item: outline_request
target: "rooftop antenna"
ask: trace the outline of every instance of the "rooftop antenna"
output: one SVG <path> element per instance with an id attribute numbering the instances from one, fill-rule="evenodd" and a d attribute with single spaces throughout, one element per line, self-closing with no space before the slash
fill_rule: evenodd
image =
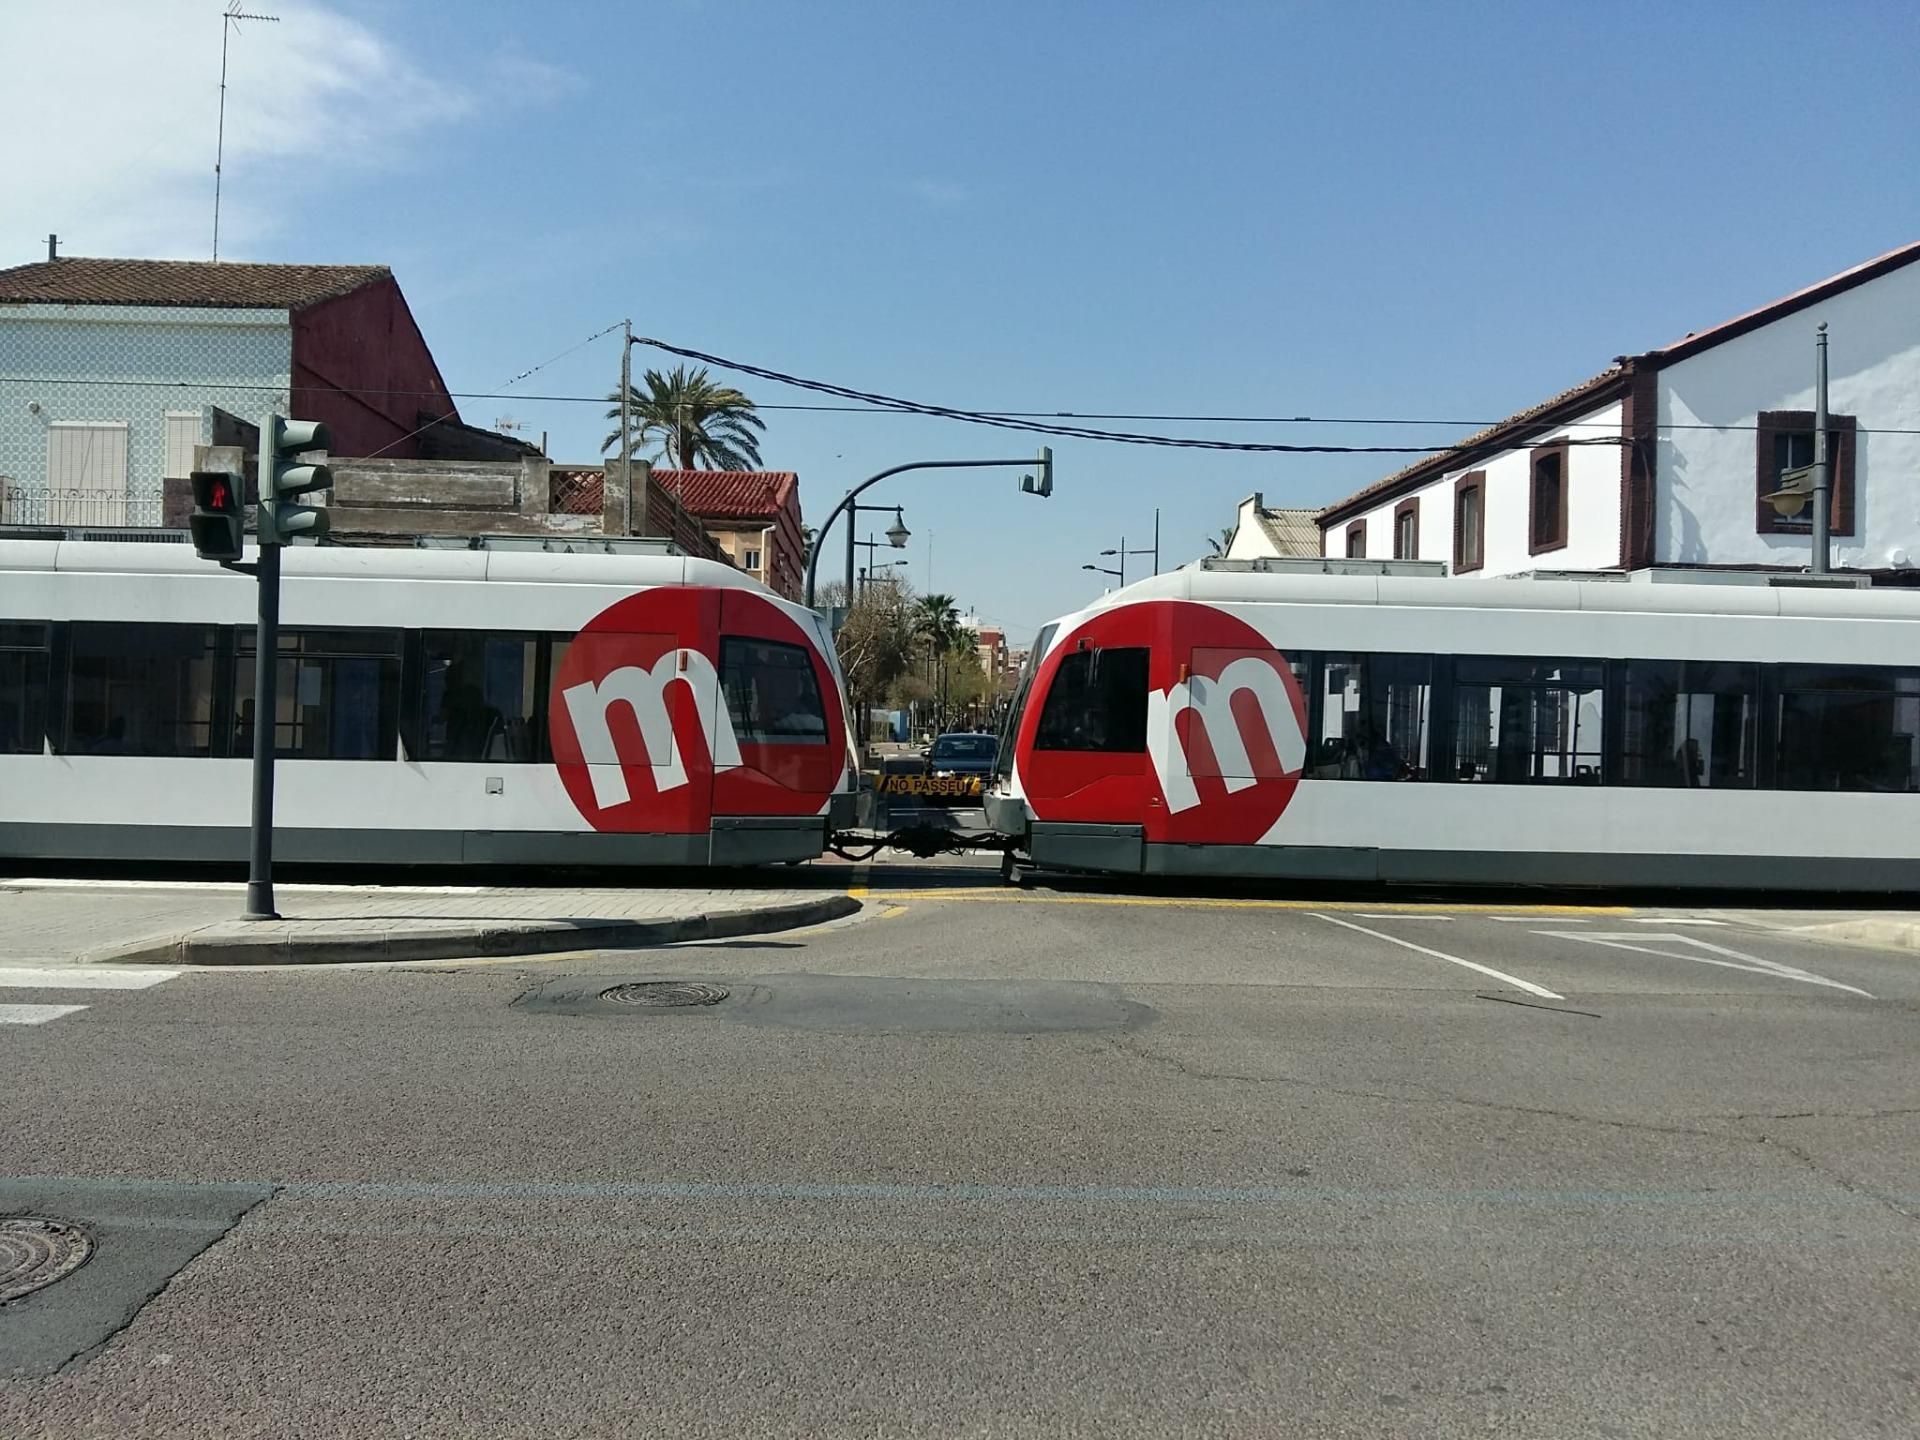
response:
<path id="1" fill-rule="evenodd" d="M 219 114 L 215 173 L 216 181 L 213 226 L 212 260 L 218 262 L 218 247 L 222 168 L 224 148 L 224 111 L 225 107 L 228 48 L 229 39 L 241 20 L 255 20 L 277 23 L 281 17 L 246 12 L 241 8 L 243 0 L 229 0 L 228 8 L 223 12 L 223 28 L 221 73 L 219 91 Z"/>

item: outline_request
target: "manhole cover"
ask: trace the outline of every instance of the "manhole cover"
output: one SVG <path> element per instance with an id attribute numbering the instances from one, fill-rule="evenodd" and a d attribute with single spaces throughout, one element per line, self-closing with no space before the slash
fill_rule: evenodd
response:
<path id="1" fill-rule="evenodd" d="M 609 988 L 601 993 L 601 999 L 618 1004 L 650 1008 L 668 1008 L 713 1005 L 727 999 L 730 992 L 726 987 L 700 982 L 657 981 L 628 983 Z"/>
<path id="2" fill-rule="evenodd" d="M 15 1217 L 0 1219 L 0 1305 L 13 1301 L 60 1280 L 87 1262 L 93 1252 L 93 1242 L 87 1232 L 75 1225 L 43 1217 Z"/>

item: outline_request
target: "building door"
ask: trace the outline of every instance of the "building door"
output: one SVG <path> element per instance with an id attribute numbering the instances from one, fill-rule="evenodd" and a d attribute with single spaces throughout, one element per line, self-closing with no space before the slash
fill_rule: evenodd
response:
<path id="1" fill-rule="evenodd" d="M 47 499 L 45 523 L 70 526 L 123 526 L 127 524 L 128 476 L 128 426 L 126 422 L 84 423 L 55 422 L 48 430 Z"/>

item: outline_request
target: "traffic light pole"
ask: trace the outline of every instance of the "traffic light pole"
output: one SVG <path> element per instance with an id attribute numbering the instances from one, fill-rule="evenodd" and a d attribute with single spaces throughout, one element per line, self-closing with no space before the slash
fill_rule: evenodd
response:
<path id="1" fill-rule="evenodd" d="M 257 566 L 258 608 L 254 694 L 251 834 L 247 899 L 244 920 L 278 920 L 271 873 L 272 861 L 274 776 L 277 700 L 276 692 L 281 560 L 282 546 L 275 544 L 259 545 Z"/>

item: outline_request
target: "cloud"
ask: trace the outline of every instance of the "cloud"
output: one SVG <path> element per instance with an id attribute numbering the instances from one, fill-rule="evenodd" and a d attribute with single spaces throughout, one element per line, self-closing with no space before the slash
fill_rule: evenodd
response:
<path id="1" fill-rule="evenodd" d="M 920 178 L 910 181 L 907 192 L 932 209 L 954 209 L 965 205 L 971 198 L 971 190 L 966 185 L 953 181 L 931 178 Z"/>
<path id="2" fill-rule="evenodd" d="M 216 9 L 205 0 L 11 0 L 0 6 L 0 53 L 9 57 L 7 163 L 0 175 L 0 266 L 41 258 L 49 230 L 61 233 L 63 254 L 203 258 L 210 253 L 220 66 Z M 395 141 L 473 113 L 478 97 L 421 71 L 395 46 L 358 21 L 323 5 L 275 0 L 280 22 L 242 21 L 230 41 L 221 255 L 240 259 L 268 244 L 278 223 L 274 210 L 288 202 L 284 177 L 261 178 L 270 165 L 293 162 L 322 177 L 382 167 L 403 149 Z"/>

